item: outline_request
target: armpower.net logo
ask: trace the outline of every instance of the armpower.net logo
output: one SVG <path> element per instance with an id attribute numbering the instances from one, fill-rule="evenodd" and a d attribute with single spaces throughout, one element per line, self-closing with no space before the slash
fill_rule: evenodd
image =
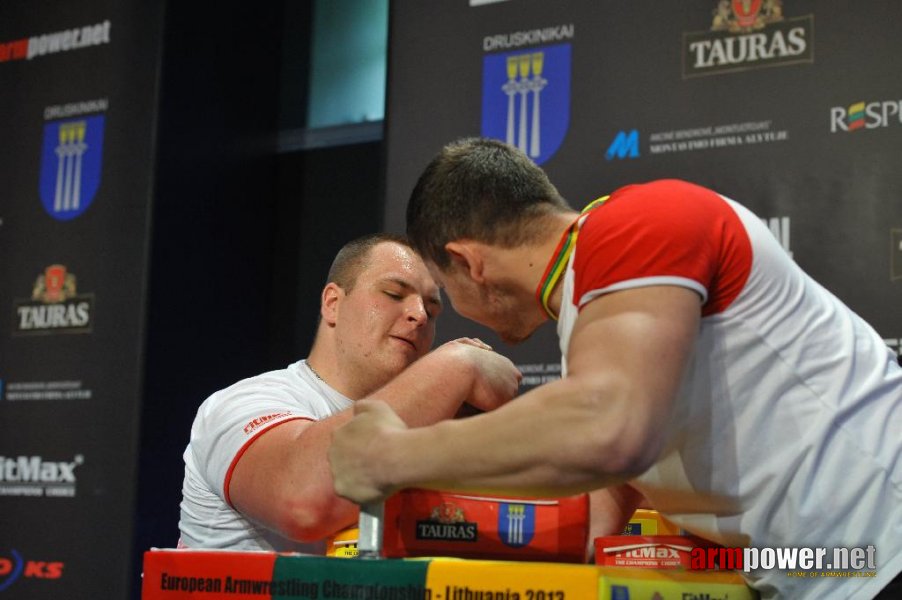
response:
<path id="1" fill-rule="evenodd" d="M 110 43 L 111 22 L 106 20 L 100 23 L 53 32 L 4 42 L 0 42 L 0 63 L 21 60 L 30 60 L 42 56 L 86 48 Z"/>

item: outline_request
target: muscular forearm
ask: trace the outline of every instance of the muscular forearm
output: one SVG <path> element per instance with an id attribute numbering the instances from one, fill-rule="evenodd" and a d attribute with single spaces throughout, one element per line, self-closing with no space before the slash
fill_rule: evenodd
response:
<path id="1" fill-rule="evenodd" d="M 290 538 L 305 541 L 320 539 L 354 522 L 357 517 L 357 507 L 353 503 L 336 496 L 327 457 L 327 451 L 334 430 L 350 420 L 353 410 L 348 409 L 327 419 L 313 423 L 305 423 L 294 432 L 289 440 L 259 440 L 270 443 L 270 452 L 276 452 L 281 456 L 264 464 L 261 471 L 251 473 L 244 469 L 240 476 L 259 481 L 250 500 L 239 504 L 245 497 L 240 490 L 234 495 L 238 509 Z M 470 395 L 475 373 L 471 355 L 472 348 L 458 351 L 451 347 L 438 354 L 430 354 L 417 361 L 392 381 L 368 397 L 386 402 L 408 426 L 414 428 L 432 424 L 453 417 L 461 405 Z M 260 489 L 274 490 L 269 494 L 257 494 Z M 278 436 L 278 430 L 266 435 Z"/>
<path id="2" fill-rule="evenodd" d="M 383 440 L 383 457 L 374 467 L 386 488 L 392 490 L 410 486 L 488 493 L 510 493 L 544 496 L 574 493 L 622 483 L 645 469 L 652 453 L 641 447 L 645 439 L 641 434 L 648 425 L 630 411 L 626 394 L 617 392 L 618 386 L 589 384 L 578 379 L 567 379 L 538 388 L 494 412 L 461 421 L 444 422 L 428 428 L 395 431 Z"/>

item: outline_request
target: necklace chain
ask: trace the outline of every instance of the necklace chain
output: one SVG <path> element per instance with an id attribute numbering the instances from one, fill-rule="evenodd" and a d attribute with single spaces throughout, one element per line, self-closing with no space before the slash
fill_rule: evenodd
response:
<path id="1" fill-rule="evenodd" d="M 310 361 L 305 361 L 305 363 L 308 368 L 316 378 L 324 383 L 325 383 L 325 381 L 321 375 L 315 370 L 309 362 Z"/>

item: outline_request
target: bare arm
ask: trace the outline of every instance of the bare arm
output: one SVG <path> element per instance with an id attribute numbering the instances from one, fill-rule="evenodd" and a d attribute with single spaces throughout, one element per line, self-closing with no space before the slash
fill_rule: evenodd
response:
<path id="1" fill-rule="evenodd" d="M 243 515 L 291 539 L 309 541 L 321 539 L 354 522 L 358 514 L 356 505 L 335 495 L 327 458 L 327 450 L 334 430 L 351 419 L 352 410 L 348 409 L 327 419 L 316 422 L 297 420 L 278 425 L 263 435 L 246 450 L 234 469 L 229 490 L 233 504 Z M 491 409 L 507 401 L 516 393 L 520 375 L 509 360 L 493 352 L 459 342 L 450 342 L 415 362 L 397 377 L 369 397 L 384 401 L 409 427 L 419 427 L 452 417 L 464 401 L 470 401 L 484 409 Z"/>
<path id="2" fill-rule="evenodd" d="M 589 495 L 590 503 L 590 524 L 588 540 L 588 556 L 590 560 L 594 557 L 594 540 L 598 537 L 621 534 L 630 519 L 643 500 L 643 496 L 628 484 L 593 490 Z"/>
<path id="3" fill-rule="evenodd" d="M 406 429 L 384 404 L 365 402 L 354 407 L 359 416 L 335 434 L 330 457 L 339 494 L 359 502 L 373 502 L 405 486 L 477 492 L 548 496 L 565 495 L 623 483 L 645 471 L 658 457 L 664 440 L 662 435 L 698 330 L 700 317 L 699 298 L 695 292 L 672 286 L 655 286 L 612 293 L 599 297 L 583 308 L 571 338 L 568 378 L 536 388 L 494 412 L 417 429 Z"/>

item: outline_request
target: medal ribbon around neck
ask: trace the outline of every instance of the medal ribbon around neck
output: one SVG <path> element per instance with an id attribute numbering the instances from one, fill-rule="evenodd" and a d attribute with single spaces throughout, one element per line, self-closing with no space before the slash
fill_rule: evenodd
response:
<path id="1" fill-rule="evenodd" d="M 580 215 L 563 234 L 548 264 L 536 290 L 536 298 L 550 319 L 557 321 L 558 317 L 553 312 L 548 305 L 552 293 L 564 272 L 577 240 L 580 218 L 593 209 L 599 206 L 609 199 L 609 196 L 603 196 L 591 202 L 582 210 Z"/>

